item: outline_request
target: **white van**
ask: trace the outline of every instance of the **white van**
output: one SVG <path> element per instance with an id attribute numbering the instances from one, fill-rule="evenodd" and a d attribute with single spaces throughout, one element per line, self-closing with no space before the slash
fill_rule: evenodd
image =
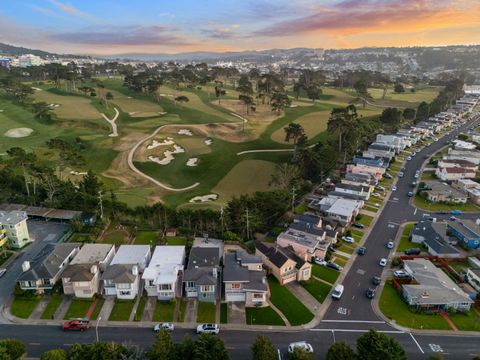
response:
<path id="1" fill-rule="evenodd" d="M 340 284 L 336 285 L 332 293 L 332 298 L 336 299 L 340 299 L 342 295 L 344 290 L 344 286 Z"/>

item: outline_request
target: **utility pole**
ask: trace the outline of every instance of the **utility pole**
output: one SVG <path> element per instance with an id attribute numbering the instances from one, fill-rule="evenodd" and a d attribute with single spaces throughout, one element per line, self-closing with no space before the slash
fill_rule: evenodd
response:
<path id="1" fill-rule="evenodd" d="M 246 222 L 247 236 L 247 240 L 250 240 L 250 236 L 249 223 L 249 211 L 247 207 L 246 210 Z"/>
<path id="2" fill-rule="evenodd" d="M 292 189 L 292 213 L 294 213 L 295 205 L 295 187 L 293 184 Z"/>
<path id="3" fill-rule="evenodd" d="M 220 212 L 221 216 L 221 228 L 222 240 L 224 237 L 224 210 L 222 205 Z"/>
<path id="4" fill-rule="evenodd" d="M 103 208 L 103 204 L 102 191 L 100 190 L 98 194 L 99 194 L 99 199 L 100 213 L 100 217 L 103 221 L 103 215 L 104 213 Z"/>

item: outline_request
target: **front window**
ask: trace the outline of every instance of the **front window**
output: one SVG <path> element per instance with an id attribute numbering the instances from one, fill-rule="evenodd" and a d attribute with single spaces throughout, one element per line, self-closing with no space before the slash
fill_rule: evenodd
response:
<path id="1" fill-rule="evenodd" d="M 213 285 L 203 285 L 200 287 L 200 291 L 203 292 L 214 292 L 215 290 L 215 286 Z"/>
<path id="2" fill-rule="evenodd" d="M 131 284 L 117 284 L 117 288 L 120 289 L 131 289 Z"/>
<path id="3" fill-rule="evenodd" d="M 196 283 L 192 281 L 187 281 L 186 283 L 186 287 L 188 288 L 192 288 L 196 287 Z"/>
<path id="4" fill-rule="evenodd" d="M 159 290 L 172 290 L 172 285 L 170 284 L 163 284 L 159 285 Z"/>
<path id="5" fill-rule="evenodd" d="M 259 300 L 257 299 L 262 299 L 263 301 L 264 295 L 263 293 L 254 293 L 253 296 L 253 298 Z"/>
<path id="6" fill-rule="evenodd" d="M 232 285 L 231 283 L 231 288 L 234 289 L 240 289 L 241 287 L 242 286 L 238 283 L 233 283 Z"/>

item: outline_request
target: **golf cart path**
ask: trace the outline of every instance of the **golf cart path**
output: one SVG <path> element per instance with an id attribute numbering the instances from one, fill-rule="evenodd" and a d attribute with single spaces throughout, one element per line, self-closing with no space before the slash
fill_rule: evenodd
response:
<path id="1" fill-rule="evenodd" d="M 118 133 L 116 121 L 119 115 L 119 110 L 118 112 L 117 108 L 114 108 L 116 114 L 115 115 L 113 119 L 109 119 L 105 114 L 101 114 L 106 121 L 109 122 L 112 128 L 112 133 L 108 135 L 111 137 L 118 137 Z"/>

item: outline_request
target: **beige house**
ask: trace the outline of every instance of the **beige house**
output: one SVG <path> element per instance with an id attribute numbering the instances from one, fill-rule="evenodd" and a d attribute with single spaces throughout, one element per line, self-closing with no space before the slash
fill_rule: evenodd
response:
<path id="1" fill-rule="evenodd" d="M 281 285 L 284 285 L 293 281 L 306 281 L 310 279 L 312 266 L 309 262 L 305 261 L 295 254 L 295 253 L 291 247 L 282 247 L 277 244 L 267 243 L 256 243 L 256 254 L 260 256 L 264 265 L 268 270 L 268 272 L 275 276 Z"/>
<path id="2" fill-rule="evenodd" d="M 6 244 L 8 239 L 8 243 L 11 248 L 19 249 L 23 247 L 32 241 L 29 234 L 27 223 L 27 213 L 23 211 L 13 211 L 9 212 L 0 212 L 0 247 Z"/>
<path id="3" fill-rule="evenodd" d="M 100 285 L 101 275 L 112 260 L 115 254 L 115 246 L 110 244 L 85 244 L 62 274 L 62 281 L 64 294 L 69 295 L 74 295 L 80 298 L 91 298 L 96 294 L 101 292 Z"/>

